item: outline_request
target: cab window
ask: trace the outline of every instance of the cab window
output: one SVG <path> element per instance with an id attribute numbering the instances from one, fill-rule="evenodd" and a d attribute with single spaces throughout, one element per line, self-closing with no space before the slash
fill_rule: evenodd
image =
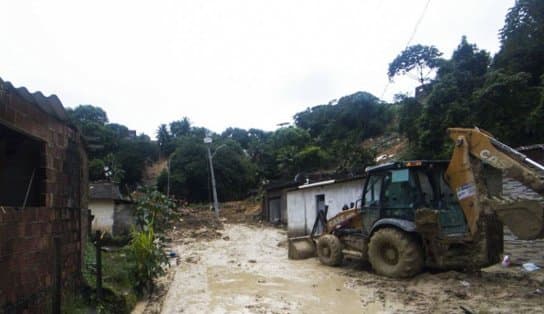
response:
<path id="1" fill-rule="evenodd" d="M 370 176 L 368 180 L 369 180 L 367 184 L 366 192 L 364 196 L 364 207 L 378 206 L 380 202 L 381 189 L 383 178 L 382 176 Z"/>
<path id="2" fill-rule="evenodd" d="M 414 188 L 414 185 L 410 177 L 409 169 L 401 169 L 397 170 L 393 170 L 388 172 L 384 179 L 384 191 L 383 206 L 386 208 L 412 208 L 416 199 L 416 192 Z"/>

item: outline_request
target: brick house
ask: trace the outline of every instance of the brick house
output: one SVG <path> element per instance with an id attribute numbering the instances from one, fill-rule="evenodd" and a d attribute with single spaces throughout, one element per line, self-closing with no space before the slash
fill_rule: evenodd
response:
<path id="1" fill-rule="evenodd" d="M 77 129 L 69 123 L 64 108 L 56 95 L 45 97 L 41 92 L 31 93 L 24 87 L 16 88 L 10 83 L 0 80 L 0 313 L 42 313 L 57 312 L 60 308 L 63 295 L 75 291 L 81 281 L 82 249 L 86 237 L 87 227 L 87 159 L 81 137 Z"/>

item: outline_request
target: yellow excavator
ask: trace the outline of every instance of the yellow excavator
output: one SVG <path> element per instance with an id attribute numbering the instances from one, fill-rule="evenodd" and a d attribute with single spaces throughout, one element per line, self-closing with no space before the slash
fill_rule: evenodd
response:
<path id="1" fill-rule="evenodd" d="M 342 211 L 328 220 L 326 212 L 321 212 L 316 219 L 312 232 L 309 236 L 289 238 L 289 258 L 299 259 L 317 255 L 323 264 L 334 266 L 340 265 L 345 257 L 354 257 L 369 261 L 375 272 L 388 277 L 411 277 L 421 272 L 424 267 L 443 269 L 479 269 L 499 262 L 503 251 L 503 225 L 507 226 L 517 238 L 526 240 L 544 238 L 544 210 L 539 200 L 501 196 L 503 175 L 517 181 L 544 197 L 544 166 L 497 140 L 489 133 L 477 128 L 451 128 L 447 130 L 454 144 L 451 160 L 441 161 L 418 160 L 388 163 L 367 168 L 361 202 L 352 208 Z M 324 230 L 317 235 L 317 230 Z"/>

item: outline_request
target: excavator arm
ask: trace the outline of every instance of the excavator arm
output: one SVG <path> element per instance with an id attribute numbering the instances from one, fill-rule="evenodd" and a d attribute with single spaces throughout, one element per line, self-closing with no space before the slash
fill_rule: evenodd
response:
<path id="1" fill-rule="evenodd" d="M 517 180 L 544 197 L 544 166 L 530 159 L 514 149 L 500 142 L 490 134 L 478 128 L 471 129 L 465 128 L 449 128 L 448 132 L 455 145 L 451 160 L 446 173 L 446 180 L 456 194 L 465 215 L 470 232 L 474 236 L 478 231 L 478 222 L 482 214 L 488 214 L 495 213 L 503 223 L 509 227 L 515 235 L 522 239 L 532 239 L 544 237 L 544 211 L 540 203 L 534 200 L 505 198 L 489 195 L 485 183 L 483 172 L 483 163 L 501 171 L 507 177 Z"/>

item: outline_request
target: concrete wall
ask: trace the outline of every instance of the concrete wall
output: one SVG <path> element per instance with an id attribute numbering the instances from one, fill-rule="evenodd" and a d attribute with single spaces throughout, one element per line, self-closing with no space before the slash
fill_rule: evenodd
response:
<path id="1" fill-rule="evenodd" d="M 98 230 L 112 234 L 114 221 L 114 207 L 115 205 L 113 200 L 90 200 L 89 203 L 89 208 L 94 218 L 92 222 L 92 228 L 93 232 Z"/>
<path id="2" fill-rule="evenodd" d="M 122 202 L 118 202 L 115 206 L 114 214 L 113 233 L 116 236 L 126 235 L 130 233 L 132 225 L 134 224 L 134 209 L 135 204 L 131 203 Z"/>
<path id="3" fill-rule="evenodd" d="M 81 279 L 81 251 L 85 240 L 81 226 L 81 211 L 87 207 L 87 161 L 79 133 L 65 123 L 45 113 L 34 104 L 25 101 L 15 94 L 4 91 L 0 93 L 0 124 L 43 142 L 43 161 L 39 166 L 39 171 L 43 174 L 40 186 L 42 207 L 15 208 L 4 206 L 0 209 L 0 313 L 47 313 L 51 311 L 58 289 L 64 295 L 69 292 L 74 292 Z"/>
<path id="4" fill-rule="evenodd" d="M 288 236 L 294 236 L 305 235 L 310 233 L 316 218 L 317 213 L 316 208 L 316 195 L 325 194 L 325 202 L 329 207 L 327 219 L 340 212 L 344 204 L 355 202 L 362 197 L 363 179 L 320 186 L 295 190 L 287 192 L 287 208 L 288 230 Z"/>

